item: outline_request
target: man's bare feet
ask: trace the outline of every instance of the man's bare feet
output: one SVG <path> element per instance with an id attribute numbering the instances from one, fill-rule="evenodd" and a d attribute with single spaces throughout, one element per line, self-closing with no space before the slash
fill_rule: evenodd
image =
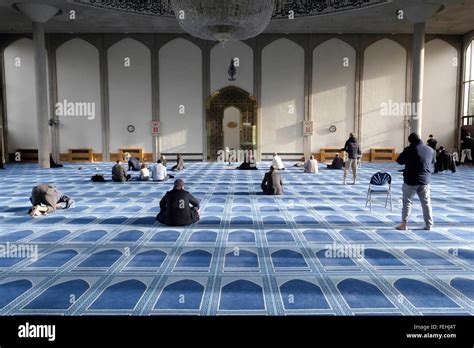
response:
<path id="1" fill-rule="evenodd" d="M 433 226 L 425 226 L 424 229 L 425 230 L 431 231 L 432 227 Z"/>
<path id="2" fill-rule="evenodd" d="M 39 207 L 40 206 L 34 206 L 31 211 L 30 214 L 33 217 L 40 216 L 41 214 Z"/>

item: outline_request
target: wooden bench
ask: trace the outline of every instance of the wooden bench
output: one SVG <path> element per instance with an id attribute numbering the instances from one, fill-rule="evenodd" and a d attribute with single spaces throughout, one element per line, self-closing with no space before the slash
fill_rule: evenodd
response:
<path id="1" fill-rule="evenodd" d="M 68 161 L 71 162 L 93 162 L 93 154 L 92 149 L 69 149 L 68 156 Z"/>
<path id="2" fill-rule="evenodd" d="M 142 161 L 144 160 L 144 152 L 143 148 L 122 148 L 124 149 L 119 149 L 119 156 L 122 161 L 124 158 L 125 153 L 129 153 L 131 157 L 139 158 L 141 162 Z"/>
<path id="3" fill-rule="evenodd" d="M 396 158 L 395 149 L 393 148 L 372 148 L 370 154 L 370 161 L 373 162 L 393 162 Z"/>
<path id="4" fill-rule="evenodd" d="M 38 150 L 36 149 L 19 149 L 16 151 L 20 153 L 20 162 L 29 163 L 37 163 L 38 161 Z"/>
<path id="5" fill-rule="evenodd" d="M 323 163 L 328 162 L 332 162 L 332 161 L 337 153 L 340 157 L 343 158 L 343 151 L 341 151 L 341 148 L 321 148 L 320 151 L 320 162 Z"/>

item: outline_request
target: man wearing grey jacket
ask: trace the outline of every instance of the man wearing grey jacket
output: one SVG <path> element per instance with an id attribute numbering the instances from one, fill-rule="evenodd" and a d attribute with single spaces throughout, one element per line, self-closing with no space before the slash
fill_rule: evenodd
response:
<path id="1" fill-rule="evenodd" d="M 29 211 L 30 215 L 33 217 L 37 216 L 44 215 L 55 212 L 59 208 L 61 203 L 66 203 L 65 209 L 73 208 L 75 204 L 72 198 L 64 194 L 58 190 L 52 185 L 42 184 L 33 188 L 31 195 L 30 200 L 33 206 Z"/>

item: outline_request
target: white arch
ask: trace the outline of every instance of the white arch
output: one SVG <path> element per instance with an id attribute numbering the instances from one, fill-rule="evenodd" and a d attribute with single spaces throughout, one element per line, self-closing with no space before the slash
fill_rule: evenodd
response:
<path id="1" fill-rule="evenodd" d="M 302 47 L 290 40 L 283 38 L 272 42 L 262 50 L 262 72 L 261 119 L 260 126 L 261 152 L 266 153 L 278 152 L 303 154 L 303 129 L 302 125 L 304 117 L 304 51 Z"/>
<path id="2" fill-rule="evenodd" d="M 8 147 L 10 154 L 20 149 L 36 149 L 38 146 L 35 81 L 34 62 L 34 53 L 33 40 L 26 38 L 21 38 L 9 44 L 4 51 L 4 63 L 6 95 L 6 109 L 8 129 Z"/>
<path id="3" fill-rule="evenodd" d="M 368 46 L 364 53 L 364 63 L 363 72 L 361 144 L 364 151 L 368 151 L 372 148 L 395 148 L 396 152 L 401 152 L 404 145 L 405 114 L 406 96 L 407 53 L 405 48 L 391 39 L 381 39 Z"/>
<path id="4" fill-rule="evenodd" d="M 203 153 L 203 139 L 202 128 L 203 120 L 202 51 L 196 44 L 184 39 L 178 38 L 169 42 L 159 50 L 159 80 L 160 102 L 161 140 L 161 151 L 165 153 Z"/>
<path id="5" fill-rule="evenodd" d="M 143 148 L 146 153 L 153 153 L 153 141 L 150 131 L 150 123 L 152 119 L 152 83 L 151 60 L 151 52 L 149 48 L 135 39 L 126 38 L 117 42 L 109 48 L 107 54 L 109 87 L 110 141 L 110 153 L 118 153 L 120 148 Z M 127 126 L 134 126 L 134 131 L 130 133 Z"/>
<path id="6" fill-rule="evenodd" d="M 356 53 L 354 48 L 345 42 L 337 38 L 333 38 L 317 46 L 313 51 L 312 100 L 312 118 L 314 122 L 314 135 L 312 143 L 312 152 L 319 152 L 321 148 L 334 148 L 341 147 L 344 142 L 347 138 L 349 133 L 354 131 L 355 119 L 355 85 Z M 336 132 L 330 132 L 329 129 L 332 125 L 336 126 Z"/>
<path id="7" fill-rule="evenodd" d="M 60 129 L 60 153 L 67 153 L 69 149 L 86 148 L 92 148 L 95 153 L 102 153 L 102 126 L 100 69 L 99 56 L 99 51 L 95 46 L 84 40 L 75 38 L 64 43 L 56 49 L 58 104 L 72 103 L 76 105 L 85 105 L 88 109 L 81 112 L 66 113 L 59 115 Z"/>

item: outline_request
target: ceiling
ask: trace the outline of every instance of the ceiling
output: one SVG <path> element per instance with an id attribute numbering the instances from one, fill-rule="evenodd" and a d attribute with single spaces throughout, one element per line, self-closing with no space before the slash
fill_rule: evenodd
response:
<path id="1" fill-rule="evenodd" d="M 33 0 L 29 2 L 43 3 L 53 5 L 61 9 L 63 13 L 50 20 L 46 25 L 46 32 L 69 33 L 181 33 L 182 31 L 176 20 L 172 18 L 153 17 L 100 9 L 94 7 L 78 4 L 68 0 Z M 399 20 L 396 13 L 400 6 L 399 0 L 393 0 L 392 2 L 363 9 L 328 15 L 287 20 L 272 20 L 264 33 L 412 33 L 412 25 L 407 19 Z M 430 34 L 463 34 L 474 30 L 474 0 L 446 0 L 446 7 L 428 21 L 426 31 Z M 0 33 L 18 33 L 31 32 L 31 23 L 21 14 L 12 7 L 13 3 L 23 0 L 0 0 Z M 68 13 L 73 9 L 76 13 L 76 20 L 70 20 Z"/>

